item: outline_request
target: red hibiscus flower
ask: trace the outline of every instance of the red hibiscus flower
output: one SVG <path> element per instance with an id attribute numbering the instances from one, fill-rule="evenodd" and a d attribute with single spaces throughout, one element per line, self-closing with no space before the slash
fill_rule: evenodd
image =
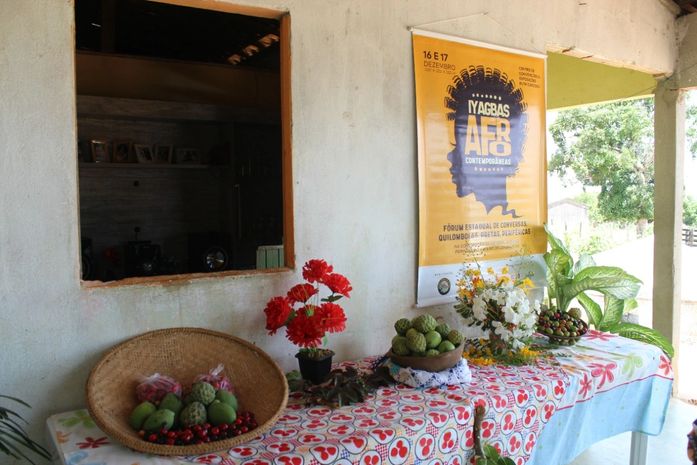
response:
<path id="1" fill-rule="evenodd" d="M 305 283 L 303 284 L 299 284 L 291 288 L 288 293 L 287 296 L 291 303 L 305 303 L 311 297 L 319 292 L 317 288 L 310 284 Z"/>
<path id="2" fill-rule="evenodd" d="M 319 259 L 314 259 L 307 261 L 303 268 L 302 274 L 304 279 L 311 283 L 316 282 L 323 282 L 327 275 L 333 271 L 333 266 L 329 265 L 326 261 Z"/>
<path id="3" fill-rule="evenodd" d="M 315 312 L 320 319 L 321 325 L 324 331 L 327 331 L 331 333 L 337 333 L 345 330 L 346 317 L 342 308 L 336 304 L 327 302 L 321 305 Z"/>
<path id="4" fill-rule="evenodd" d="M 292 312 L 291 302 L 285 297 L 274 297 L 268 302 L 264 311 L 266 315 L 266 328 L 272 336 L 278 329 L 285 325 Z"/>
<path id="5" fill-rule="evenodd" d="M 291 342 L 301 347 L 318 347 L 321 343 L 325 332 L 320 323 L 320 320 L 317 312 L 314 312 L 312 316 L 308 316 L 305 310 L 301 309 L 291 321 L 287 324 L 286 335 Z"/>
<path id="6" fill-rule="evenodd" d="M 349 293 L 352 289 L 351 285 L 348 279 L 342 275 L 337 273 L 332 273 L 327 275 L 323 281 L 323 285 L 324 284 L 331 290 L 333 294 L 340 294 L 346 297 L 350 297 Z"/>

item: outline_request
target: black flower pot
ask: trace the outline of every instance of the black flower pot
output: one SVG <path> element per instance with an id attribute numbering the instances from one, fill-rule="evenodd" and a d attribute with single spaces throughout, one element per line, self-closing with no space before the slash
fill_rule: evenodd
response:
<path id="1" fill-rule="evenodd" d="M 298 352 L 295 357 L 298 359 L 300 372 L 303 379 L 314 384 L 319 384 L 326 380 L 331 370 L 332 359 L 335 354 L 332 350 L 325 350 L 318 356 L 314 356 L 307 352 Z"/>

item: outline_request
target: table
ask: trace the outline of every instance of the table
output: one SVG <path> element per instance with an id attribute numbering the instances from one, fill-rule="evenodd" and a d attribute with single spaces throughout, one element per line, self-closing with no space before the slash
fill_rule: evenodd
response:
<path id="1" fill-rule="evenodd" d="M 514 460 L 516 464 L 566 464 L 594 442 L 627 431 L 657 435 L 662 428 L 672 385 L 672 369 L 669 360 L 658 348 L 610 334 L 591 330 L 576 345 L 555 350 L 553 359 L 544 359 L 531 366 L 471 366 L 473 381 L 469 384 L 417 390 L 400 385 L 380 389 L 364 403 L 334 410 L 324 407 L 304 407 L 297 395 L 292 395 L 286 410 L 272 430 L 253 441 L 226 451 L 193 457 L 161 457 L 138 454 L 115 443 L 97 428 L 85 409 L 53 415 L 47 421 L 50 438 L 60 462 L 66 465 L 167 465 L 191 463 L 230 465 L 403 465 L 422 463 L 426 465 L 464 465 L 471 462 L 474 442 L 472 431 L 474 405 L 483 404 L 486 409 L 481 431 L 482 441 L 492 445 Z M 632 463 L 640 463 L 646 451 L 646 436 L 635 433 L 632 443 Z M 377 357 L 342 363 L 365 370 Z"/>

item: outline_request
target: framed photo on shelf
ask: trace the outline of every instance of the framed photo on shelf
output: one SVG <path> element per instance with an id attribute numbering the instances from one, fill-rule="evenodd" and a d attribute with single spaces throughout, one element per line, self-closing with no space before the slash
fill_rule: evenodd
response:
<path id="1" fill-rule="evenodd" d="M 199 149 L 195 148 L 176 148 L 176 164 L 200 164 L 201 161 Z"/>
<path id="2" fill-rule="evenodd" d="M 139 163 L 154 163 L 154 158 L 152 149 L 153 148 L 149 145 L 134 144 L 134 147 L 138 162 Z"/>
<path id="3" fill-rule="evenodd" d="M 109 142 L 104 140 L 91 140 L 91 148 L 92 158 L 95 163 L 99 163 L 102 162 L 106 163 L 110 162 L 110 157 Z"/>
<path id="4" fill-rule="evenodd" d="M 116 163 L 127 163 L 132 162 L 132 141 L 114 141 L 113 146 L 112 162 Z"/>
<path id="5" fill-rule="evenodd" d="M 167 164 L 172 163 L 172 159 L 173 147 L 172 145 L 156 145 L 154 152 L 154 159 L 155 163 L 160 164 Z"/>

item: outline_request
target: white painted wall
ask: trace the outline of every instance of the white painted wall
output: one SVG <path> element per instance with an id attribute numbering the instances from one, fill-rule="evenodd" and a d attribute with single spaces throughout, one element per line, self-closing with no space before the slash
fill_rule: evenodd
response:
<path id="1" fill-rule="evenodd" d="M 423 28 L 509 46 L 534 50 L 573 48 L 575 53 L 655 73 L 669 73 L 676 58 L 673 12 L 657 0 L 468 0 L 342 0 L 246 0 L 250 4 L 290 10 L 292 16 L 293 92 L 293 156 L 296 253 L 298 265 L 313 257 L 325 257 L 354 282 L 353 298 L 345 303 L 349 316 L 348 331 L 329 340 L 341 359 L 385 351 L 391 335 L 391 325 L 399 316 L 414 316 L 417 239 L 416 151 L 410 26 L 463 17 Z M 34 405 L 31 431 L 40 436 L 47 415 L 84 405 L 84 385 L 88 372 L 104 350 L 131 336 L 156 328 L 192 325 L 225 331 L 258 343 L 286 368 L 294 367 L 293 348 L 282 336 L 265 336 L 262 310 L 266 300 L 294 283 L 300 273 L 288 272 L 265 276 L 201 280 L 186 284 L 81 290 L 79 279 L 78 207 L 76 179 L 72 1 L 68 0 L 1 0 L 0 5 L 0 344 L 0 393 L 22 396 Z M 453 312 L 446 306 L 435 310 L 444 314 Z"/>

